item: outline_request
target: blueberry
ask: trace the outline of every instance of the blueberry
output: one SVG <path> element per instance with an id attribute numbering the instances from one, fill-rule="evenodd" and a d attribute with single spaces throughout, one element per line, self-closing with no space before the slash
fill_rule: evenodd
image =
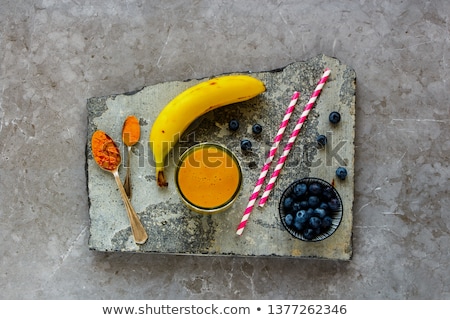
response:
<path id="1" fill-rule="evenodd" d="M 285 209 L 289 210 L 292 206 L 294 202 L 292 198 L 290 197 L 286 197 L 284 200 L 283 205 Z"/>
<path id="2" fill-rule="evenodd" d="M 347 170 L 343 167 L 338 167 L 336 171 L 336 175 L 337 175 L 339 179 L 344 180 L 345 180 L 345 179 L 347 175 Z"/>
<path id="3" fill-rule="evenodd" d="M 334 124 L 336 124 L 340 122 L 341 116 L 339 112 L 335 111 L 334 111 L 330 113 L 329 117 L 329 121 Z"/>
<path id="4" fill-rule="evenodd" d="M 321 227 L 322 221 L 320 218 L 316 217 L 311 217 L 309 221 L 309 224 L 312 229 L 317 229 Z"/>
<path id="5" fill-rule="evenodd" d="M 247 139 L 243 139 L 241 142 L 241 148 L 243 151 L 247 151 L 251 150 L 252 146 L 252 145 L 251 141 Z"/>
<path id="6" fill-rule="evenodd" d="M 285 217 L 285 221 L 286 225 L 290 226 L 292 224 L 293 220 L 293 216 L 291 214 L 287 214 Z"/>
<path id="7" fill-rule="evenodd" d="M 304 209 L 309 207 L 308 201 L 302 201 L 300 202 L 300 206 L 303 210 Z"/>
<path id="8" fill-rule="evenodd" d="M 310 196 L 308 199 L 308 203 L 310 207 L 315 208 L 320 204 L 320 199 L 316 196 Z"/>
<path id="9" fill-rule="evenodd" d="M 324 147 L 326 145 L 327 141 L 327 137 L 324 135 L 318 135 L 316 140 L 319 146 L 320 147 Z"/>
<path id="10" fill-rule="evenodd" d="M 333 197 L 334 193 L 332 187 L 327 187 L 323 190 L 322 195 L 322 196 L 326 198 L 327 199 L 331 199 Z"/>
<path id="11" fill-rule="evenodd" d="M 325 229 L 329 229 L 327 228 L 331 227 L 332 223 L 332 218 L 328 216 L 327 216 L 323 218 L 322 223 L 322 228 Z"/>
<path id="12" fill-rule="evenodd" d="M 309 219 L 310 218 L 304 210 L 300 210 L 295 214 L 294 223 L 294 227 L 298 230 L 302 230 L 306 226 Z"/>
<path id="13" fill-rule="evenodd" d="M 315 211 L 316 210 L 311 208 L 311 210 L 309 212 L 311 213 L 311 217 L 319 217 L 318 213 Z"/>
<path id="14" fill-rule="evenodd" d="M 303 237 L 308 240 L 312 240 L 315 236 L 316 234 L 314 230 L 312 229 L 308 229 L 303 232 Z"/>
<path id="15" fill-rule="evenodd" d="M 239 124 L 238 120 L 234 119 L 232 119 L 231 121 L 230 119 L 229 126 L 229 130 L 234 131 L 238 130 L 239 126 Z"/>
<path id="16" fill-rule="evenodd" d="M 301 206 L 299 202 L 294 202 L 292 205 L 292 211 L 296 212 L 300 210 L 301 208 Z"/>
<path id="17" fill-rule="evenodd" d="M 311 193 L 312 194 L 317 195 L 321 193 L 322 192 L 322 188 L 319 183 L 314 183 L 309 186 L 309 190 Z"/>
<path id="18" fill-rule="evenodd" d="M 300 221 L 296 220 L 294 220 L 294 227 L 297 231 L 301 231 L 305 228 L 306 224 L 307 223 L 301 223 Z"/>
<path id="19" fill-rule="evenodd" d="M 303 183 L 302 183 L 294 186 L 293 191 L 293 195 L 298 198 L 305 194 L 307 191 L 307 185 Z"/>
<path id="20" fill-rule="evenodd" d="M 303 223 L 304 223 L 309 220 L 310 217 L 305 210 L 299 210 L 296 214 L 295 220 L 300 222 Z"/>
<path id="21" fill-rule="evenodd" d="M 324 210 L 327 211 L 329 210 L 329 207 L 327 203 L 323 202 L 319 205 L 319 208 Z"/>
<path id="22" fill-rule="evenodd" d="M 323 209 L 321 208 L 317 208 L 315 209 L 314 210 L 314 214 L 318 216 L 317 217 L 321 218 L 322 219 L 326 216 L 327 212 Z"/>
<path id="23" fill-rule="evenodd" d="M 252 127 L 252 132 L 255 134 L 260 134 L 262 131 L 262 126 L 259 124 L 254 124 Z"/>
<path id="24" fill-rule="evenodd" d="M 328 202 L 328 204 L 329 208 L 334 211 L 337 210 L 339 210 L 340 206 L 340 204 L 338 200 L 339 199 L 333 198 Z"/>

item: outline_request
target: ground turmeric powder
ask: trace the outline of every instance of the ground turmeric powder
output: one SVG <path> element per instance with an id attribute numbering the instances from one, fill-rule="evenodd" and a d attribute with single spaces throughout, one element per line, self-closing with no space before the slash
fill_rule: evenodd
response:
<path id="1" fill-rule="evenodd" d="M 139 141 L 140 135 L 140 127 L 138 119 L 134 116 L 128 116 L 125 121 L 123 126 L 122 133 L 122 138 L 126 146 L 131 146 L 135 144 Z"/>
<path id="2" fill-rule="evenodd" d="M 91 144 L 93 156 L 98 165 L 102 168 L 110 171 L 116 169 L 119 165 L 121 161 L 120 151 L 115 144 L 112 138 L 110 138 L 104 131 L 98 130 L 92 135 Z"/>

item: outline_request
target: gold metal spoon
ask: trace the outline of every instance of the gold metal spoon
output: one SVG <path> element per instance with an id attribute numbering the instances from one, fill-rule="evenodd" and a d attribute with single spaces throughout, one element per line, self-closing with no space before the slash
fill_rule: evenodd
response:
<path id="1" fill-rule="evenodd" d="M 121 161 L 120 151 L 112 139 L 104 132 L 100 130 L 98 130 L 93 134 L 91 144 L 93 156 L 100 168 L 113 174 L 123 200 L 128 215 L 134 239 L 137 244 L 143 244 L 147 241 L 148 236 L 126 193 L 119 176 L 118 171 Z"/>
<path id="2" fill-rule="evenodd" d="M 131 174 L 130 165 L 131 147 L 136 144 L 139 140 L 140 136 L 140 128 L 138 119 L 134 116 L 128 116 L 125 121 L 123 125 L 122 132 L 122 139 L 127 147 L 128 154 L 127 155 L 127 169 L 125 178 L 123 186 L 128 197 L 131 199 Z"/>

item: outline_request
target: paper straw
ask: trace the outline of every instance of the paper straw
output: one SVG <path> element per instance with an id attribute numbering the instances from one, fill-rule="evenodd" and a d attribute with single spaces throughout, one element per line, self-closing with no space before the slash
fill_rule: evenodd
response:
<path id="1" fill-rule="evenodd" d="M 302 114 L 297 123 L 279 160 L 270 179 L 262 196 L 259 203 L 259 207 L 263 207 L 267 200 L 283 167 L 289 153 L 301 129 L 301 128 L 320 93 L 330 74 L 330 69 L 326 68 L 322 76 L 304 109 Z"/>
<path id="2" fill-rule="evenodd" d="M 260 190 L 264 182 L 266 176 L 270 167 L 279 145 L 286 127 L 293 112 L 298 99 L 300 95 L 299 92 L 294 92 L 289 105 L 286 110 L 285 114 L 270 150 L 259 177 L 255 185 L 255 187 L 249 199 L 249 201 L 240 223 L 237 229 L 237 234 L 241 235 L 243 231 L 248 220 L 249 216 L 252 211 Z"/>

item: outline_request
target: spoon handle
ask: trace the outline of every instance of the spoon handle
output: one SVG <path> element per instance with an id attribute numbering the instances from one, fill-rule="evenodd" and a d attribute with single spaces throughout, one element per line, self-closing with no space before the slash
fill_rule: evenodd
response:
<path id="1" fill-rule="evenodd" d="M 123 186 L 118 173 L 117 169 L 112 172 L 114 176 L 126 208 L 128 216 L 131 226 L 134 239 L 137 244 L 143 244 L 148 240 L 148 236 L 138 216 L 132 206 Z"/>
<path id="2" fill-rule="evenodd" d="M 123 185 L 125 192 L 129 199 L 131 199 L 131 177 L 130 162 L 131 150 L 131 146 L 128 146 L 127 148 L 128 150 L 126 166 L 127 164 L 126 173 L 125 179 Z"/>

